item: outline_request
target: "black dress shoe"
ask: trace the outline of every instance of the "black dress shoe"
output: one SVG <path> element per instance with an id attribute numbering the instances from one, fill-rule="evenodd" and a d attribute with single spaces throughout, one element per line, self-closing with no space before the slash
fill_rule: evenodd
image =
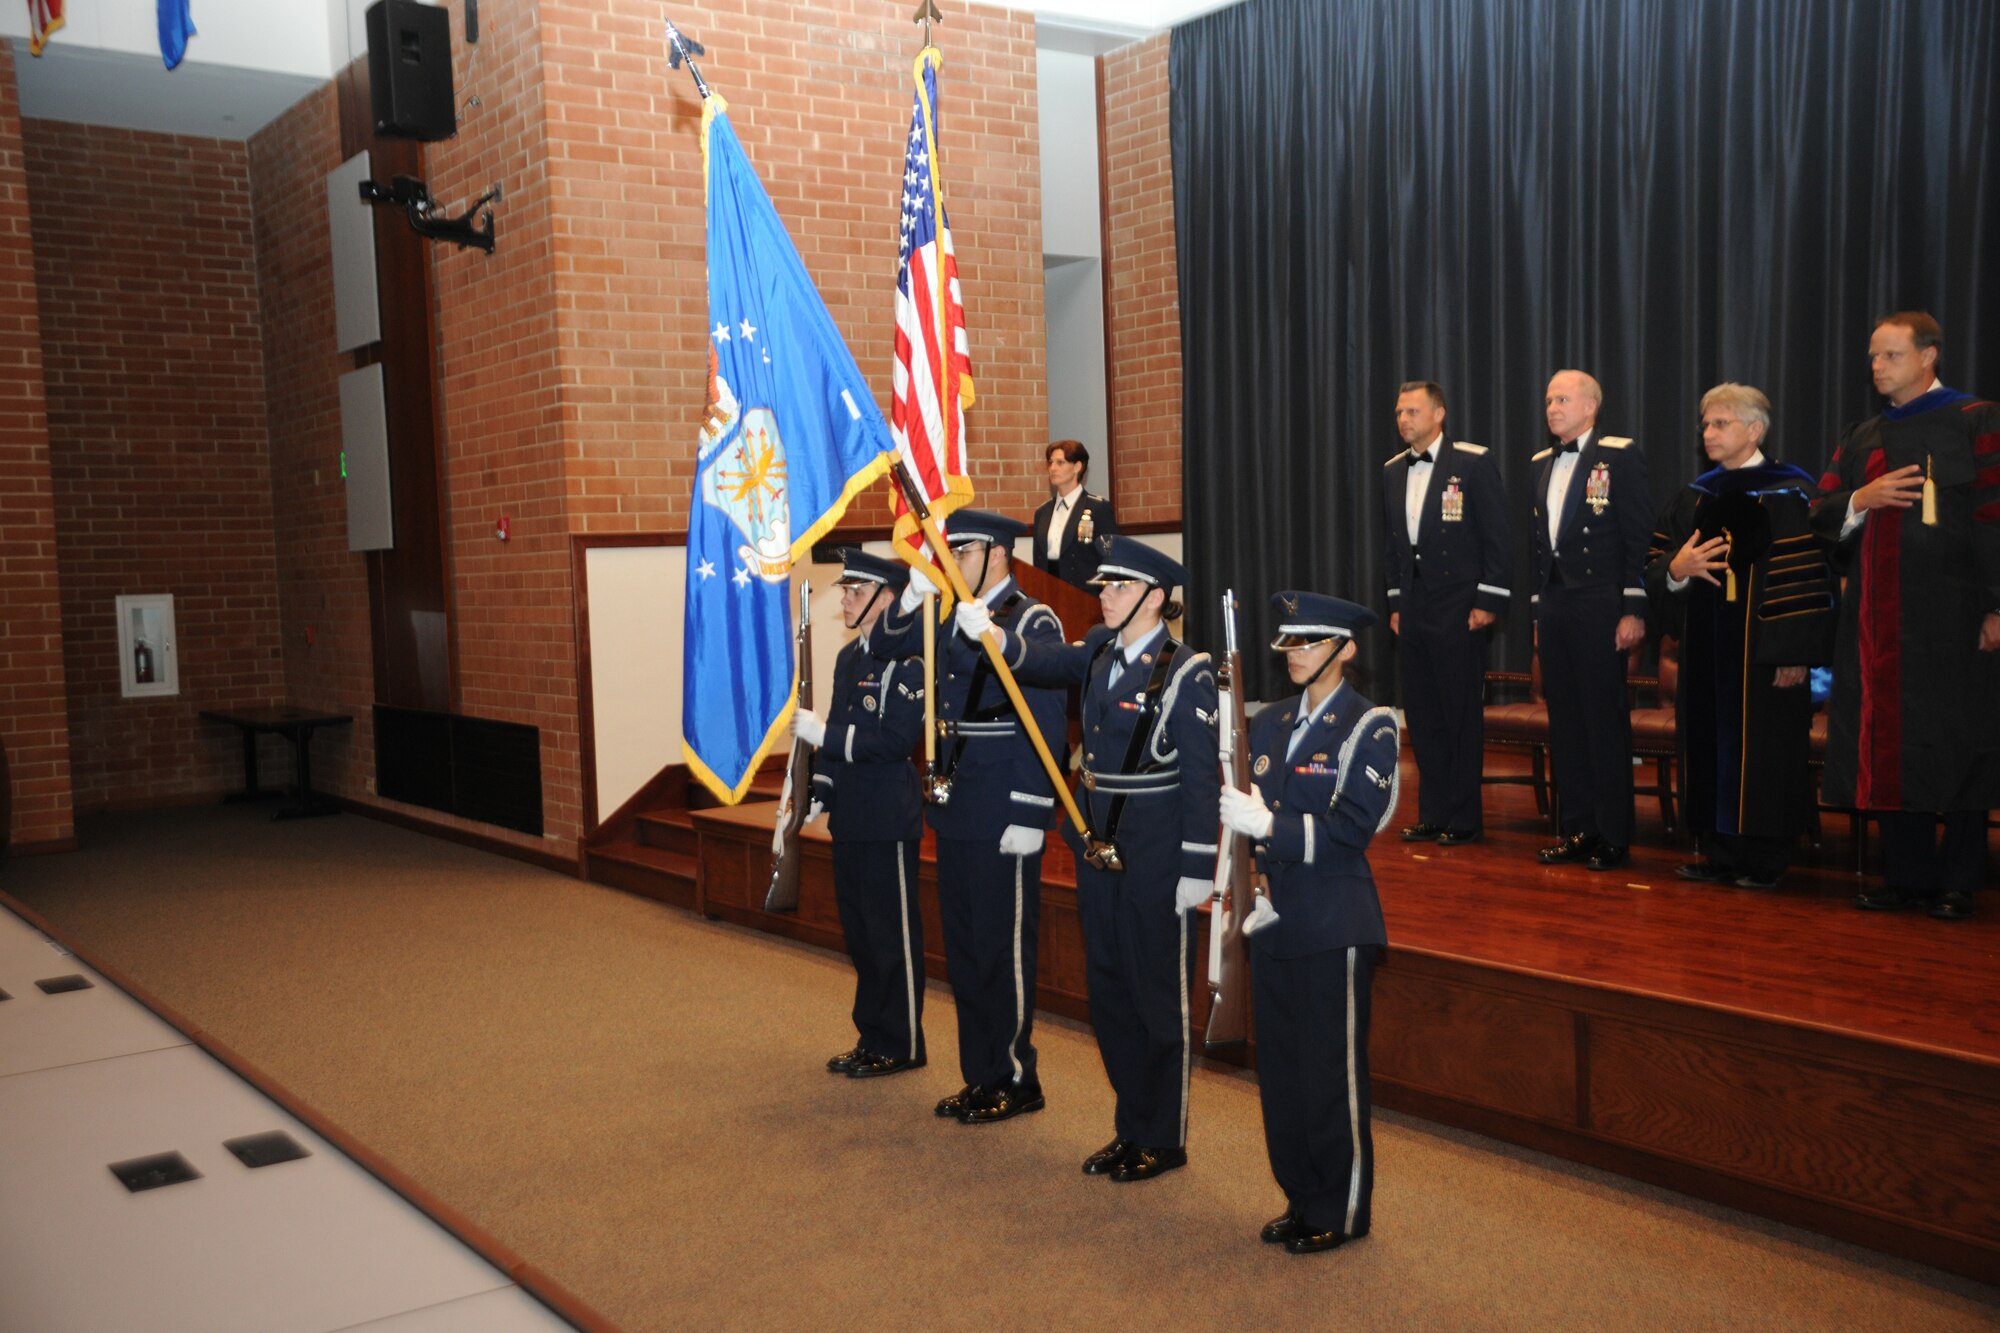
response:
<path id="1" fill-rule="evenodd" d="M 1593 871 L 1605 871 L 1625 865 L 1629 860 L 1629 847 L 1600 843 L 1586 861 L 1587 868 Z"/>
<path id="2" fill-rule="evenodd" d="M 1971 894 L 1958 890 L 1951 890 L 1943 893 L 1929 911 L 1929 915 L 1940 920 L 1963 920 L 1974 916 L 1975 910 Z"/>
<path id="3" fill-rule="evenodd" d="M 1760 891 L 1776 890 L 1779 881 L 1777 876 L 1764 876 L 1752 873 L 1745 873 L 1734 878 L 1732 882 L 1738 888 Z"/>
<path id="4" fill-rule="evenodd" d="M 1700 883 L 1716 883 L 1730 876 L 1730 872 L 1708 861 L 1682 864 L 1675 869 L 1676 876 L 1683 880 Z"/>
<path id="5" fill-rule="evenodd" d="M 1435 841 L 1445 830 L 1442 825 L 1421 822 L 1401 829 L 1401 839 L 1406 842 Z"/>
<path id="6" fill-rule="evenodd" d="M 1578 833 L 1567 836 L 1557 845 L 1540 849 L 1536 855 L 1539 862 L 1546 865 L 1587 861 L 1596 851 L 1601 843 L 1594 834 Z"/>
<path id="7" fill-rule="evenodd" d="M 1284 1214 L 1266 1223 L 1259 1232 L 1259 1240 L 1268 1244 L 1284 1244 L 1290 1241 L 1298 1231 L 1298 1220 L 1295 1214 L 1289 1210 Z"/>
<path id="8" fill-rule="evenodd" d="M 934 1114 L 940 1118 L 958 1118 L 963 1114 L 967 1106 L 982 1090 L 976 1085 L 967 1084 L 958 1092 L 942 1099 L 935 1105 Z"/>
<path id="9" fill-rule="evenodd" d="M 1926 901 L 1920 893 L 1886 885 L 1862 891 L 1853 899 L 1855 907 L 1869 911 L 1896 911 L 1916 906 Z"/>
<path id="10" fill-rule="evenodd" d="M 1121 1164 L 1111 1171 L 1111 1180 L 1124 1184 L 1149 1179 L 1186 1165 L 1187 1157 L 1185 1150 L 1179 1147 L 1154 1149 L 1135 1147 Z"/>
<path id="11" fill-rule="evenodd" d="M 1437 842 L 1439 846 L 1444 847 L 1464 845 L 1480 841 L 1483 836 L 1481 829 L 1458 829 L 1446 828 L 1438 835 Z"/>
<path id="12" fill-rule="evenodd" d="M 1296 1225 L 1294 1234 L 1284 1243 L 1289 1254 L 1308 1254 L 1336 1248 L 1350 1240 L 1358 1237 L 1349 1236 L 1338 1230 L 1313 1231 L 1302 1219 Z"/>
<path id="13" fill-rule="evenodd" d="M 958 1117 L 963 1124 L 982 1124 L 998 1122 L 1018 1115 L 1045 1109 L 1045 1100 L 1039 1084 L 1020 1085 L 1006 1083 L 976 1091 L 966 1102 Z"/>
<path id="14" fill-rule="evenodd" d="M 869 1078 L 885 1076 L 923 1067 L 928 1063 L 924 1057 L 904 1058 L 870 1054 L 864 1059 L 853 1064 L 847 1072 L 849 1078 Z"/>
<path id="15" fill-rule="evenodd" d="M 826 1068 L 829 1072 L 837 1074 L 846 1074 L 858 1063 L 875 1058 L 870 1051 L 858 1045 L 851 1049 L 826 1060 Z"/>
<path id="16" fill-rule="evenodd" d="M 1087 1175 L 1108 1175 L 1121 1165 L 1135 1146 L 1123 1138 L 1115 1138 L 1112 1142 L 1086 1158 L 1082 1166 L 1083 1173 Z"/>

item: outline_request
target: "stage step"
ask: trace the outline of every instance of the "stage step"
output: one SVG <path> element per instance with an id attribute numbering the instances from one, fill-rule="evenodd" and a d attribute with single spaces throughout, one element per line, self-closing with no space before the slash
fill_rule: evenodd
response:
<path id="1" fill-rule="evenodd" d="M 696 859 L 691 852 L 680 852 L 633 842 L 622 842 L 589 849 L 587 856 L 589 880 L 691 911 L 695 908 Z"/>
<path id="2" fill-rule="evenodd" d="M 678 808 L 668 808 L 638 814 L 634 824 L 636 840 L 639 845 L 671 852 L 692 858 L 698 850 L 690 811 Z"/>

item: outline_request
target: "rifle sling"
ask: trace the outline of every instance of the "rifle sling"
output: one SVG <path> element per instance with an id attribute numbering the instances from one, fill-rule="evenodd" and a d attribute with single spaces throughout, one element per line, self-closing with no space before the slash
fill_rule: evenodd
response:
<path id="1" fill-rule="evenodd" d="M 979 708 L 988 680 L 993 675 L 990 656 L 980 648 L 967 695 L 967 705 L 961 720 L 972 722 L 994 721 L 1013 714 L 1012 702 L 1004 697 L 997 703 L 983 709 Z M 937 775 L 945 779 L 951 778 L 962 755 L 968 738 L 961 733 L 956 738 L 948 756 Z M 1025 598 L 1025 593 L 1018 589 L 993 610 L 993 617 L 996 622 L 1011 614 Z M 933 679 L 932 688 L 937 689 Z"/>
<path id="2" fill-rule="evenodd" d="M 1159 769 L 1160 764 L 1142 761 L 1147 741 L 1156 725 L 1162 697 L 1180 644 L 1169 636 L 1164 639 L 1147 684 L 1142 693 L 1141 712 L 1119 769 L 1120 775 L 1134 775 Z M 1128 794 L 1120 792 L 1111 796 L 1104 830 L 1101 839 L 1094 827 L 1088 796 L 1081 804 L 1089 836 L 1093 839 L 1114 844 Z M 1095 662 L 1116 639 L 1114 635 L 1101 644 L 1092 659 L 1091 672 L 1094 676 Z"/>

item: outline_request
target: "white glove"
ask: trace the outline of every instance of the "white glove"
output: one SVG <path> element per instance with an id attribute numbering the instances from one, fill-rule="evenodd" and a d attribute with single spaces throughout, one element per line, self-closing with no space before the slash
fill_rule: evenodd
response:
<path id="1" fill-rule="evenodd" d="M 810 804 L 805 816 L 805 820 L 808 824 L 821 818 L 827 813 L 824 804 L 815 798 Z"/>
<path id="2" fill-rule="evenodd" d="M 1007 826 L 1000 839 L 999 848 L 1001 854 L 1006 856 L 1021 857 L 1036 855 L 1043 850 L 1045 830 L 1015 824 Z"/>
<path id="3" fill-rule="evenodd" d="M 1244 791 L 1225 785 L 1220 793 L 1220 813 L 1223 824 L 1235 832 L 1247 835 L 1255 840 L 1263 840 L 1270 835 L 1275 818 L 1257 793 Z"/>
<path id="4" fill-rule="evenodd" d="M 1245 919 L 1241 927 L 1243 935 L 1252 935 L 1266 926 L 1274 924 L 1280 920 L 1279 914 L 1271 905 L 1268 897 L 1259 895 L 1255 900 L 1251 913 Z"/>
<path id="5" fill-rule="evenodd" d="M 817 749 L 821 746 L 825 736 L 826 724 L 822 718 L 810 710 L 796 709 L 792 721 L 792 730 L 794 737 Z"/>
<path id="6" fill-rule="evenodd" d="M 984 603 L 973 599 L 962 599 L 956 604 L 955 619 L 958 630 L 976 642 L 983 638 L 993 627 L 993 620 L 990 611 Z"/>
<path id="7" fill-rule="evenodd" d="M 909 581 L 899 600 L 899 609 L 906 614 L 913 612 L 920 606 L 927 595 L 935 595 L 938 591 L 936 584 L 920 569 L 912 567 L 909 574 Z"/>
<path id="8" fill-rule="evenodd" d="M 1178 881 L 1176 891 L 1177 911 L 1184 912 L 1195 909 L 1213 897 L 1213 883 L 1207 879 L 1183 875 Z"/>

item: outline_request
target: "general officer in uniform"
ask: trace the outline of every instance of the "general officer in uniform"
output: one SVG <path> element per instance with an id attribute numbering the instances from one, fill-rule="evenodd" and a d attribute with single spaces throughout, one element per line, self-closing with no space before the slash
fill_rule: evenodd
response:
<path id="1" fill-rule="evenodd" d="M 1078 440 L 1062 440 L 1051 443 L 1044 452 L 1053 497 L 1037 509 L 1033 522 L 1034 559 L 1039 567 L 1074 586 L 1085 587 L 1096 569 L 1096 539 L 1118 532 L 1110 501 L 1083 488 L 1090 460 L 1089 450 Z"/>
<path id="2" fill-rule="evenodd" d="M 1367 608 L 1319 593 L 1283 592 L 1273 598 L 1281 621 L 1272 649 L 1285 652 L 1288 675 L 1304 694 L 1292 703 L 1264 707 L 1250 723 L 1253 790 L 1222 789 L 1219 808 L 1224 825 L 1251 838 L 1270 891 L 1243 924 L 1251 954 L 1260 1092 L 1269 1160 L 1289 1206 L 1259 1234 L 1297 1254 L 1331 1249 L 1369 1232 L 1373 1171 L 1368 1054 L 1371 978 L 1387 936 L 1365 847 L 1386 824 L 1395 805 L 1400 738 L 1393 709 L 1375 706 L 1343 678 L 1346 664 L 1355 656 L 1354 636 L 1376 618 Z"/>
<path id="3" fill-rule="evenodd" d="M 1444 437 L 1446 406 L 1442 387 L 1427 380 L 1402 384 L 1396 404 L 1397 430 L 1408 447 L 1384 463 L 1382 489 L 1390 628 L 1399 637 L 1403 699 L 1420 778 L 1418 822 L 1402 831 L 1404 841 L 1435 841 L 1446 847 L 1476 841 L 1482 834 L 1483 676 L 1491 627 L 1508 608 L 1509 523 L 1499 470 L 1484 446 Z"/>
<path id="4" fill-rule="evenodd" d="M 1630 710 L 1625 687 L 1627 654 L 1644 639 L 1647 602 L 1644 571 L 1655 516 L 1644 457 L 1629 438 L 1597 436 L 1596 421 L 1603 394 L 1596 380 L 1581 371 L 1563 370 L 1550 379 L 1545 399 L 1546 421 L 1558 444 L 1533 456 L 1539 466 L 1531 518 L 1535 551 L 1536 639 L 1549 711 L 1551 756 L 1561 813 L 1562 841 L 1537 853 L 1541 863 L 1585 862 L 1591 870 L 1608 870 L 1627 863 L 1634 820 Z"/>
<path id="5" fill-rule="evenodd" d="M 843 623 L 858 634 L 836 656 L 829 708 L 824 716 L 802 709 L 794 713 L 794 735 L 818 749 L 813 768 L 811 818 L 828 812 L 836 902 L 857 981 L 852 1016 L 858 1034 L 855 1047 L 826 1061 L 828 1071 L 854 1078 L 878 1077 L 924 1066 L 926 1060 L 921 1018 L 925 985 L 922 928 L 918 892 L 918 848 L 922 833 L 918 777 L 910 757 L 922 734 L 925 683 L 920 659 L 878 660 L 867 651 L 871 631 L 908 582 L 906 565 L 851 549 L 842 551 L 841 595 Z"/>
<path id="6" fill-rule="evenodd" d="M 941 745 L 927 816 L 936 838 L 939 899 L 948 968 L 955 1000 L 964 1088 L 936 1104 L 936 1114 L 970 1124 L 990 1123 L 1044 1108 L 1033 1037 L 1042 849 L 1055 800 L 1049 778 L 981 645 L 946 628 L 938 636 L 935 690 Z M 967 509 L 950 516 L 947 541 L 970 590 L 988 608 L 995 625 L 1028 642 L 1061 644 L 1062 627 L 1054 612 L 1022 591 L 1010 574 L 1010 549 L 1027 525 L 995 512 Z M 901 657 L 922 651 L 921 597 L 935 588 L 923 574 L 913 571 L 906 591 L 869 642 L 876 656 Z M 1043 736 L 1062 743 L 1066 702 L 1056 690 L 1024 689 L 1023 695 Z"/>
<path id="7" fill-rule="evenodd" d="M 1022 681 L 1061 687 L 1082 685 L 1083 768 L 1081 797 L 1090 837 L 1063 828 L 1076 862 L 1077 893 L 1086 957 L 1091 1022 L 1116 1100 L 1113 1140 L 1084 1161 L 1082 1171 L 1124 1183 L 1149 1179 L 1185 1164 L 1191 1051 L 1189 1002 L 1194 962 L 1188 912 L 1212 895 L 1218 821 L 1217 689 L 1211 659 L 1174 640 L 1165 621 L 1180 614 L 1171 597 L 1186 571 L 1170 557 L 1128 537 L 1101 537 L 1096 575 L 1104 618 L 1079 644 L 1049 645 L 1006 634 L 1003 651 Z M 982 604 L 960 604 L 958 624 L 968 635 L 982 635 L 992 619 Z"/>

